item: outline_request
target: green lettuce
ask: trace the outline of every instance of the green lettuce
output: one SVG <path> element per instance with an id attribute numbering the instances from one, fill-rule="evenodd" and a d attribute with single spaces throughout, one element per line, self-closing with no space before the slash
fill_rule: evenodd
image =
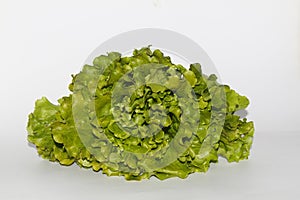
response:
<path id="1" fill-rule="evenodd" d="M 45 96 L 36 101 L 34 111 L 30 114 L 27 127 L 28 133 L 28 141 L 36 146 L 37 152 L 42 158 L 68 166 L 74 163 L 85 168 L 91 168 L 95 171 L 100 171 L 109 176 L 123 176 L 128 180 L 136 180 L 147 179 L 154 176 L 162 180 L 173 177 L 185 178 L 190 174 L 196 172 L 206 172 L 211 163 L 216 163 L 220 155 L 230 162 L 237 162 L 248 158 L 252 142 L 254 131 L 253 123 L 239 117 L 235 112 L 239 110 L 244 110 L 249 104 L 247 97 L 238 94 L 227 85 L 218 84 L 216 75 L 207 76 L 202 73 L 200 63 L 191 64 L 189 69 L 172 63 L 170 58 L 157 49 L 153 51 L 148 47 L 134 51 L 131 57 L 122 57 L 120 53 L 112 52 L 95 58 L 92 65 L 85 65 L 79 74 L 72 76 L 73 80 L 69 87 L 71 94 L 58 100 L 58 105 L 51 104 Z M 157 163 L 163 162 L 163 157 L 176 157 L 165 165 L 149 169 L 152 161 L 147 162 L 146 156 L 154 156 Z M 130 76 L 130 72 L 144 65 L 150 65 L 137 75 Z M 134 80 L 147 83 L 133 88 Z M 197 106 L 183 107 L 181 102 Z M 196 131 L 191 128 L 194 123 L 198 123 Z M 199 122 L 190 116 L 196 116 L 200 115 Z M 166 84 L 155 84 L 155 81 L 161 81 Z M 190 114 L 187 118 L 183 118 L 185 112 Z M 160 73 L 162 71 L 167 74 L 167 78 Z M 132 89 L 131 96 L 126 95 Z M 170 143 L 175 140 L 180 142 Z M 178 136 L 180 129 L 182 134 Z M 94 103 L 90 106 L 89 101 Z M 158 68 L 152 66 L 162 66 Z M 184 79 L 189 84 L 185 84 Z"/>

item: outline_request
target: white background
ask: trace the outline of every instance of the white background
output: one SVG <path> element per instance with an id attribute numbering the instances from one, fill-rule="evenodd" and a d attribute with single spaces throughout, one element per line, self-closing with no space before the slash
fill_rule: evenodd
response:
<path id="1" fill-rule="evenodd" d="M 0 175 L 0 199 L 66 199 L 87 198 L 162 199 L 166 198 L 215 199 L 270 199 L 297 199 L 300 174 L 299 170 L 300 132 L 299 122 L 300 104 L 300 0 L 260 0 L 242 1 L 238 0 L 186 1 L 173 0 L 83 1 L 16 1 L 0 0 L 0 83 L 1 87 L 0 112 L 0 154 L 1 158 Z M 215 64 L 223 81 L 251 100 L 248 117 L 255 122 L 256 134 L 250 159 L 239 164 L 228 164 L 224 161 L 212 166 L 207 174 L 194 174 L 185 180 L 173 179 L 162 182 L 153 179 L 141 182 L 126 182 L 121 178 L 112 178 L 73 166 L 66 168 L 40 159 L 33 148 L 29 147 L 26 140 L 26 130 L 27 116 L 32 110 L 36 99 L 46 95 L 54 104 L 57 98 L 69 94 L 67 87 L 71 79 L 71 74 L 78 73 L 84 60 L 98 45 L 115 35 L 135 29 L 148 28 L 164 28 L 182 33 L 195 41 L 204 48 Z"/>

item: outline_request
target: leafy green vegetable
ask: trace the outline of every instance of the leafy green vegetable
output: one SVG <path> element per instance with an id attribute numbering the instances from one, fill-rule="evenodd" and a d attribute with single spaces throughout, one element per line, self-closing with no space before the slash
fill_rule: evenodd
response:
<path id="1" fill-rule="evenodd" d="M 44 97 L 36 101 L 34 112 L 30 114 L 27 127 L 28 133 L 28 141 L 36 146 L 38 153 L 42 158 L 58 162 L 63 165 L 70 165 L 75 163 L 84 168 L 91 168 L 95 171 L 101 171 L 109 176 L 123 176 L 128 180 L 140 180 L 154 176 L 162 180 L 172 177 L 186 178 L 190 173 L 207 171 L 211 162 L 217 162 L 219 156 L 223 156 L 230 162 L 236 162 L 248 158 L 254 132 L 254 127 L 253 123 L 239 117 L 235 112 L 246 108 L 250 102 L 247 98 L 238 94 L 228 86 L 219 84 L 215 75 L 206 76 L 202 73 L 200 63 L 191 64 L 189 69 L 172 63 L 170 57 L 164 56 L 160 50 L 152 50 L 147 47 L 139 50 L 134 50 L 132 57 L 122 57 L 118 52 L 112 52 L 95 58 L 92 66 L 86 64 L 80 73 L 74 76 L 69 88 L 72 94 L 58 100 L 58 105 L 52 104 Z"/>

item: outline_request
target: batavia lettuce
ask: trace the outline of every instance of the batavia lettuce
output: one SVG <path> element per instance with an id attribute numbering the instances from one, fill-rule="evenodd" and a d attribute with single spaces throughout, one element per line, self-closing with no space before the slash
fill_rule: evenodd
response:
<path id="1" fill-rule="evenodd" d="M 80 73 L 74 76 L 72 82 L 69 87 L 71 94 L 58 100 L 58 105 L 54 105 L 44 97 L 36 101 L 34 111 L 29 115 L 28 126 L 28 141 L 36 146 L 37 152 L 42 158 L 68 166 L 74 163 L 85 168 L 91 168 L 95 171 L 101 171 L 109 176 L 123 176 L 128 180 L 136 180 L 147 179 L 154 176 L 162 180 L 172 177 L 186 178 L 190 174 L 196 172 L 206 172 L 212 162 L 217 162 L 219 156 L 225 157 L 229 162 L 236 162 L 248 158 L 254 132 L 253 123 L 239 117 L 235 112 L 246 108 L 249 103 L 247 98 L 238 94 L 228 86 L 219 84 L 215 75 L 206 76 L 202 73 L 200 63 L 191 64 L 189 69 L 172 63 L 170 58 L 157 49 L 153 51 L 148 47 L 138 50 L 134 50 L 132 57 L 122 57 L 118 52 L 112 52 L 94 59 L 93 65 L 85 65 Z M 133 74 L 136 69 L 142 69 Z M 139 82 L 144 84 L 135 84 Z"/>

